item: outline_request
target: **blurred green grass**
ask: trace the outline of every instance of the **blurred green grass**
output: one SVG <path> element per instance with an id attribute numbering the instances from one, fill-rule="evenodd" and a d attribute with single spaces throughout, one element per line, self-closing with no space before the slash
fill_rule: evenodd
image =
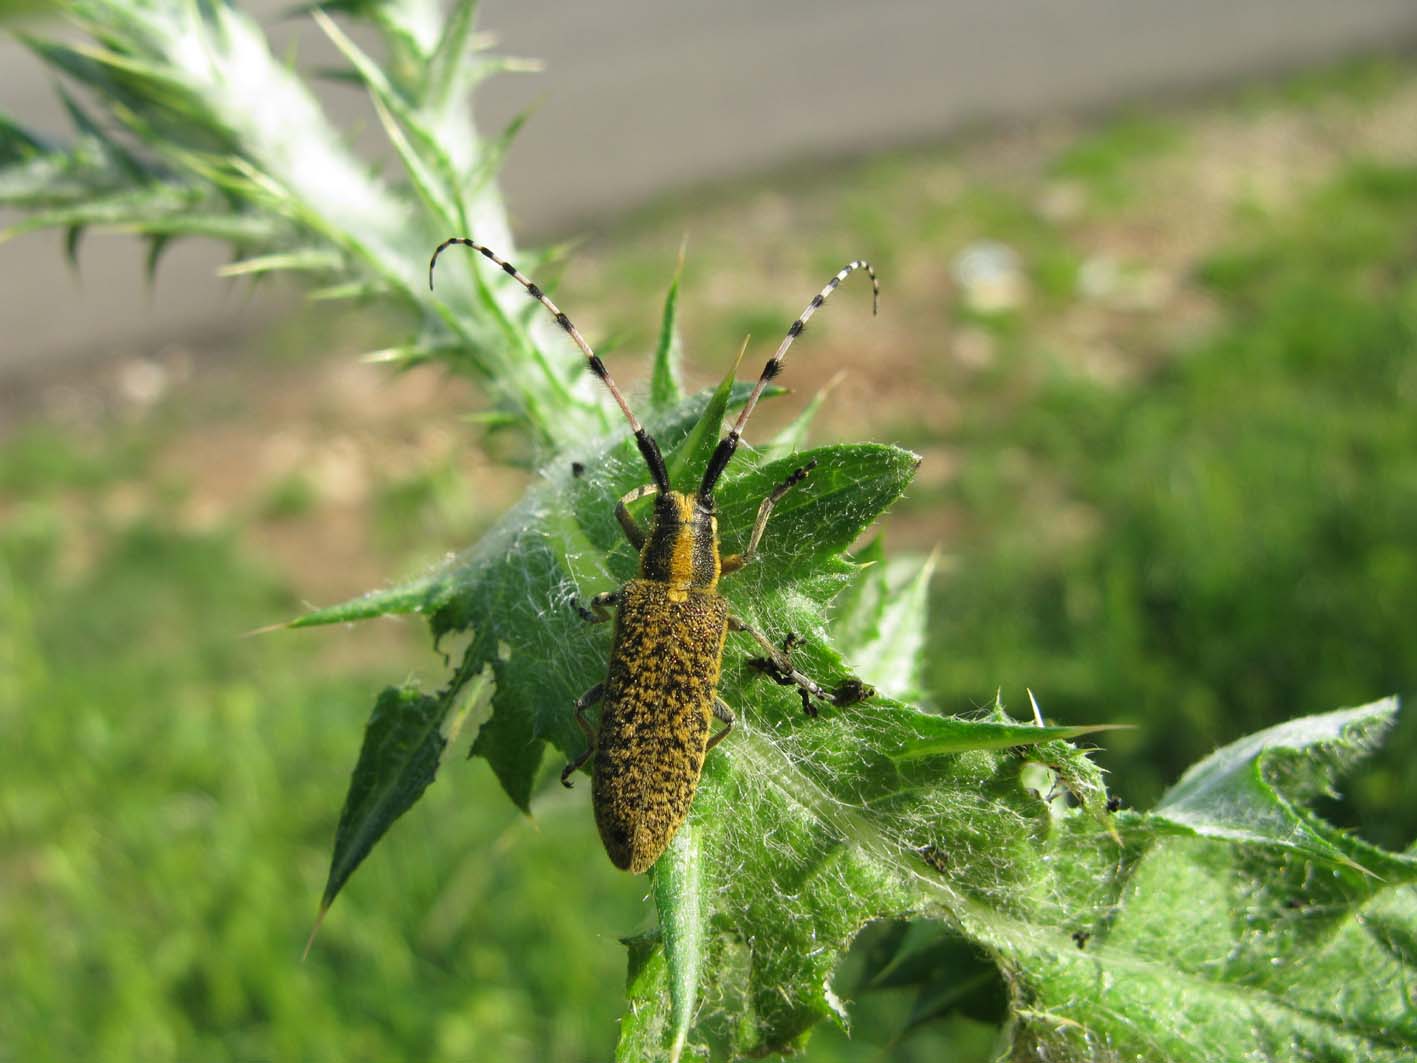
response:
<path id="1" fill-rule="evenodd" d="M 568 269 L 562 291 L 618 335 L 648 327 L 684 228 L 695 230 L 684 284 L 688 347 L 711 377 L 747 330 L 766 344 L 843 258 L 867 252 L 884 275 L 883 343 L 838 305 L 790 370 L 803 393 L 842 366 L 877 382 L 860 400 L 829 399 L 818 434 L 901 439 L 929 456 L 894 534 L 924 548 L 940 540 L 952 559 L 935 590 L 929 682 L 933 703 L 955 713 L 1033 688 L 1049 715 L 1065 722 L 1133 721 L 1101 754 L 1119 794 L 1143 808 L 1189 763 L 1218 744 L 1278 719 L 1417 690 L 1417 642 L 1406 632 L 1417 596 L 1417 157 L 1332 143 L 1417 86 L 1413 72 L 1389 64 L 1351 65 L 1191 112 L 1135 115 L 1034 149 L 1029 160 L 962 147 L 771 180 L 649 212 Z M 202 428 L 162 414 L 82 434 L 36 422 L 0 445 L 0 1060 L 576 1060 L 608 1057 L 622 995 L 624 936 L 650 921 L 643 884 L 615 873 L 601 853 L 582 791 L 540 797 L 532 825 L 512 810 L 483 765 L 454 763 L 342 894 L 306 963 L 299 962 L 364 719 L 378 687 L 420 670 L 435 685 L 439 664 L 407 627 L 352 664 L 328 652 L 342 634 L 239 636 L 297 611 L 309 576 L 279 570 L 255 530 L 316 520 L 323 500 L 303 470 L 270 483 L 258 503 L 196 528 L 177 514 L 185 487 L 155 457 Z M 1269 199 L 1241 190 L 1204 207 L 1190 200 L 1215 144 L 1213 114 L 1235 123 L 1313 124 L 1324 165 Z M 417 536 L 469 524 L 457 469 L 441 456 L 378 485 L 358 515 L 390 573 Z M 813 1040 L 812 1059 L 988 1057 L 989 1023 L 963 1017 L 897 1043 L 915 1004 L 907 994 L 862 990 L 854 1041 L 827 1029 Z M 1417 743 L 1410 713 L 1391 744 L 1329 812 L 1391 847 L 1410 844 L 1417 818 L 1401 784 Z M 1017 252 L 1030 294 L 1016 309 L 982 312 L 965 307 L 949 265 L 963 247 L 987 238 Z M 1110 255 L 1124 281 L 1160 266 L 1167 223 L 1204 232 L 1203 246 L 1171 261 L 1177 291 L 1149 306 L 1103 306 L 1082 282 L 1091 263 Z M 1094 346 L 1126 353 L 1120 375 L 1088 368 Z M 158 485 L 137 510 L 113 500 L 127 484 Z"/>
<path id="2" fill-rule="evenodd" d="M 939 592 L 941 653 L 932 666 L 933 690 L 951 706 L 1023 675 L 1064 720 L 1103 713 L 1133 719 L 1140 730 L 1106 742 L 1114 789 L 1144 807 L 1188 764 L 1217 745 L 1285 717 L 1417 690 L 1417 644 L 1407 632 L 1417 580 L 1417 168 L 1354 162 L 1291 211 L 1241 226 L 1231 246 L 1207 258 L 1199 276 L 1221 312 L 1221 322 L 1206 338 L 1179 351 L 1141 387 L 1116 390 L 1073 377 L 1042 376 L 1018 415 L 1001 422 L 988 395 L 969 404 L 957 439 L 969 455 L 1012 453 L 1013 462 L 970 460 L 948 497 L 971 514 L 976 536 L 961 545 L 961 565 Z M 1417 832 L 1417 812 L 1402 798 L 1399 766 L 1417 752 L 1410 716 L 1375 767 L 1353 782 L 1344 819 L 1388 847 L 1403 848 Z M 1061 550 L 1039 550 L 1050 515 L 1031 501 L 1030 483 L 1041 480 L 1089 514 L 1094 530 Z M 1009 371 L 985 387 L 1006 392 L 1018 383 Z"/>

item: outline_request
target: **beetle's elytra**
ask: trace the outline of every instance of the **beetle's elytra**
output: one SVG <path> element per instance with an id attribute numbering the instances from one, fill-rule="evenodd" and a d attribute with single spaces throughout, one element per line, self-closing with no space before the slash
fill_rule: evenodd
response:
<path id="1" fill-rule="evenodd" d="M 852 678 L 829 694 L 792 665 L 789 654 L 796 637 L 789 634 L 780 651 L 765 635 L 733 617 L 717 586 L 721 576 L 736 571 L 753 560 L 775 503 L 811 472 L 811 463 L 795 470 L 762 501 L 744 553 L 721 557 L 713 491 L 738 446 L 743 430 L 767 383 L 777 375 L 785 354 L 813 314 L 848 275 L 863 268 L 872 280 L 874 313 L 880 292 L 872 266 L 858 259 L 845 265 L 810 302 L 767 362 L 736 422 L 714 451 L 695 494 L 673 491 L 657 442 L 642 428 L 605 366 L 564 313 L 535 284 L 490 249 L 462 236 L 442 242 L 430 260 L 430 288 L 437 257 L 452 244 L 470 246 L 518 282 L 553 315 L 586 357 L 590 368 L 604 383 L 630 425 L 652 481 L 619 499 L 615 517 L 640 555 L 639 577 L 576 608 L 588 622 L 605 622 L 617 610 L 607 678 L 578 699 L 574 718 L 587 739 L 587 749 L 564 769 L 561 781 L 570 787 L 572 774 L 594 754 L 592 794 L 597 826 L 614 865 L 637 874 L 654 865 L 688 815 L 707 752 L 731 732 L 735 714 L 716 694 L 728 630 L 748 632 L 768 655 L 749 662 L 779 683 L 798 687 L 806 713 L 815 715 L 814 698 L 845 706 L 874 695 L 870 687 Z M 647 533 L 628 510 L 629 503 L 651 494 L 657 496 Z M 586 716 L 587 708 L 600 704 L 598 730 Z M 713 716 L 725 725 L 711 735 Z"/>

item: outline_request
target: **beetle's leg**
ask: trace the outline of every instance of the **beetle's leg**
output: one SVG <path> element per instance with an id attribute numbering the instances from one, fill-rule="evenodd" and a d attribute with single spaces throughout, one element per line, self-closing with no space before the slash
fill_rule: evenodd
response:
<path id="1" fill-rule="evenodd" d="M 742 554 L 729 555 L 721 561 L 721 571 L 725 574 L 738 570 L 750 562 L 755 555 L 769 518 L 774 507 L 784 494 L 807 476 L 816 464 L 814 460 L 796 469 L 765 498 L 760 505 L 747 547 Z"/>
<path id="2" fill-rule="evenodd" d="M 764 649 L 769 656 L 748 659 L 748 665 L 772 678 L 778 685 L 798 687 L 805 715 L 816 717 L 819 712 L 811 699 L 815 697 L 839 707 L 853 705 L 876 696 L 876 690 L 868 684 L 856 677 L 849 677 L 840 682 L 830 694 L 792 665 L 791 651 L 805 640 L 790 632 L 784 639 L 780 650 L 769 641 L 766 636 L 737 618 L 729 617 L 730 629 L 749 633 Z"/>
<path id="3" fill-rule="evenodd" d="M 583 606 L 577 601 L 575 605 L 576 610 L 582 619 L 589 623 L 602 623 L 611 619 L 610 606 L 618 605 L 619 591 L 607 591 L 596 595 L 590 600 L 589 607 Z"/>
<path id="4" fill-rule="evenodd" d="M 561 774 L 561 782 L 567 788 L 573 788 L 571 777 L 594 752 L 596 739 L 595 732 L 590 722 L 584 714 L 586 709 L 600 701 L 604 694 L 604 683 L 598 683 L 578 699 L 575 706 L 574 719 L 587 740 L 587 748 L 573 760 L 568 763 Z"/>
<path id="5" fill-rule="evenodd" d="M 615 514 L 627 538 L 637 551 L 642 549 L 645 541 L 645 533 L 628 510 L 628 505 L 658 491 L 656 484 L 647 484 L 633 490 L 620 498 L 616 505 Z"/>
<path id="6" fill-rule="evenodd" d="M 815 697 L 828 702 L 834 701 L 833 696 L 793 666 L 786 653 L 779 650 L 764 634 L 738 618 L 729 616 L 729 629 L 748 633 L 765 651 L 768 657 L 751 659 L 749 664 L 773 678 L 778 684 L 796 686 L 801 694 L 805 714 L 811 716 L 817 715 L 817 710 L 810 698 Z M 796 636 L 791 636 L 787 644 L 788 648 L 797 643 Z"/>
<path id="7" fill-rule="evenodd" d="M 732 731 L 736 722 L 736 718 L 731 708 L 720 697 L 715 696 L 712 712 L 715 717 L 726 725 L 723 729 L 712 736 L 706 745 L 705 752 L 712 749 Z"/>

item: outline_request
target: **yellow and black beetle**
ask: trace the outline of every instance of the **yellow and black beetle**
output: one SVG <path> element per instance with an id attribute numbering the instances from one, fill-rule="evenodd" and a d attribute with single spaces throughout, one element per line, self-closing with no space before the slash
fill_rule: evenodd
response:
<path id="1" fill-rule="evenodd" d="M 813 314 L 846 277 L 859 268 L 867 272 L 873 284 L 873 314 L 878 306 L 879 286 L 870 264 L 857 260 L 845 265 L 811 301 L 765 366 L 735 424 L 714 450 L 696 494 L 673 491 L 659 446 L 638 421 L 604 365 L 565 314 L 530 280 L 490 249 L 464 236 L 443 241 L 430 260 L 430 288 L 437 257 L 452 244 L 471 247 L 519 283 L 553 315 L 588 360 L 591 371 L 604 383 L 630 424 L 652 481 L 620 498 L 615 517 L 640 555 L 639 576 L 577 608 L 586 620 L 597 623 L 616 618 L 607 678 L 576 701 L 575 720 L 587 738 L 588 748 L 564 769 L 561 782 L 570 787 L 572 774 L 593 755 L 593 804 L 601 838 L 614 865 L 636 874 L 649 869 L 664 851 L 688 814 L 707 752 L 731 732 L 736 717 L 716 692 L 728 630 L 742 630 L 756 639 L 768 655 L 749 662 L 781 684 L 798 687 L 807 713 L 815 715 L 812 698 L 848 705 L 875 693 L 859 680 L 848 680 L 829 694 L 790 664 L 789 653 L 796 636 L 789 635 L 780 651 L 763 634 L 735 618 L 717 588 L 719 579 L 752 561 L 775 503 L 812 470 L 812 462 L 795 470 L 762 501 L 745 551 L 721 557 L 713 492 L 767 383 L 777 375 L 785 354 Z M 657 496 L 648 532 L 641 529 L 627 505 L 649 494 Z M 586 709 L 601 704 L 599 731 L 586 719 Z M 710 736 L 712 716 L 725 724 Z"/>

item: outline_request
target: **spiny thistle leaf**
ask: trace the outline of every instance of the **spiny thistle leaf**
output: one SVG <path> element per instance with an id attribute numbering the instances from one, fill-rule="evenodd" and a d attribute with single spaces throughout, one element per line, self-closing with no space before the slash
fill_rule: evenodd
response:
<path id="1" fill-rule="evenodd" d="M 95 226 L 155 237 L 202 235 L 231 241 L 241 259 L 280 263 L 319 278 L 318 299 L 380 297 L 414 313 L 421 333 L 452 369 L 473 374 L 543 442 L 563 443 L 603 429 L 607 422 L 588 392 L 563 384 L 583 361 L 549 317 L 521 324 L 527 294 L 508 278 L 465 264 L 476 280 L 430 294 L 425 280 L 428 251 L 455 228 L 516 256 L 503 209 L 491 180 L 504 144 L 477 136 L 463 84 L 470 85 L 497 63 L 467 56 L 479 44 L 470 31 L 473 5 L 462 3 L 447 29 L 437 0 L 344 5 L 349 13 L 375 22 L 392 56 L 387 70 L 376 65 L 322 14 L 317 16 L 373 98 L 379 118 L 405 165 L 407 185 L 393 188 L 354 155 L 298 75 L 272 54 L 258 25 L 227 4 L 194 4 L 181 0 L 65 0 L 59 7 L 88 39 L 68 43 L 33 37 L 27 44 L 55 73 L 85 89 L 92 108 L 69 107 L 78 137 L 72 146 L 56 147 L 0 117 L 0 203 L 23 212 L 4 237 L 46 227 L 74 230 Z M 438 99 L 424 97 L 424 76 L 436 55 L 444 71 Z"/>
<path id="2" fill-rule="evenodd" d="M 1234 743 L 1193 768 L 1150 816 L 1123 814 L 1117 823 L 1126 845 L 1108 860 L 1079 831 L 1058 832 L 1040 848 L 1051 869 L 1034 895 L 1030 920 L 1056 926 L 1054 934 L 1026 934 L 1017 919 L 979 922 L 980 938 L 999 954 L 1011 986 L 1018 1023 L 1015 1051 L 1018 1058 L 1211 1060 L 1312 1059 L 1404 1060 L 1412 1058 L 1417 1022 L 1411 994 L 1416 956 L 1401 946 L 1417 924 L 1417 857 L 1376 851 L 1298 807 L 1366 751 L 1391 721 L 1397 705 L 1391 699 L 1361 708 L 1295 720 Z"/>
<path id="3" fill-rule="evenodd" d="M 721 433 L 723 417 L 733 394 L 736 362 L 711 395 L 702 415 L 697 419 L 686 440 L 677 450 L 668 467 L 671 484 L 679 491 L 694 491 Z"/>
<path id="4" fill-rule="evenodd" d="M 667 962 L 657 931 L 623 941 L 629 952 L 626 1009 L 621 1019 L 620 1034 L 615 1055 L 615 1063 L 638 1063 L 662 1057 L 668 1037 L 669 1010 L 663 1006 L 669 995 Z"/>
<path id="5" fill-rule="evenodd" d="M 0 165 L 8 166 L 20 161 L 47 153 L 50 149 L 46 142 L 39 136 L 28 131 L 9 118 L 0 115 Z"/>
<path id="6" fill-rule="evenodd" d="M 441 728 L 445 710 L 442 700 L 411 689 L 388 688 L 380 694 L 366 726 L 364 741 L 336 833 L 331 867 L 321 906 L 323 913 L 351 874 L 391 824 L 413 804 L 433 780 L 446 742 Z"/>
<path id="7" fill-rule="evenodd" d="M 456 687 L 431 697 L 411 688 L 387 688 L 379 696 L 366 726 L 364 738 L 337 828 L 329 874 L 320 907 L 317 926 L 342 886 L 394 822 L 416 802 L 434 779 L 450 745 L 454 743 L 470 715 L 485 701 L 492 681 L 489 673 L 465 677 Z"/>
<path id="8" fill-rule="evenodd" d="M 733 635 L 721 691 L 739 713 L 740 728 L 711 755 L 691 818 L 654 881 L 661 928 L 655 971 L 663 971 L 664 1021 L 626 1021 L 627 1044 L 658 1037 L 666 1054 L 688 1049 L 692 1016 L 742 1009 L 758 1018 L 741 1051 L 793 1044 L 818 1018 L 845 1014 L 826 987 L 841 953 L 866 921 L 931 909 L 899 872 L 924 868 L 918 849 L 946 843 L 948 828 L 929 826 L 936 814 L 905 810 L 932 797 L 962 818 L 981 803 L 969 785 L 963 794 L 929 788 L 961 755 L 990 757 L 1018 776 L 1018 747 L 1037 745 L 1055 760 L 1084 759 L 1058 741 L 1085 728 L 1042 728 L 1005 719 L 959 720 L 920 712 L 884 698 L 808 721 L 796 696 L 762 679 L 743 662 L 760 651 L 746 637 Z M 468 630 L 473 638 L 439 703 L 448 706 L 465 679 L 490 667 L 497 676 L 490 717 L 479 730 L 472 750 L 489 761 L 512 800 L 529 809 L 547 743 L 569 758 L 584 742 L 571 720 L 570 705 L 604 674 L 608 631 L 585 626 L 570 606 L 635 574 L 637 558 L 613 517 L 614 501 L 646 476 L 632 442 L 623 440 L 586 455 L 580 476 L 566 464 L 544 470 L 541 484 L 470 554 L 413 585 L 305 618 L 326 623 L 384 611 L 423 609 L 437 635 Z M 830 447 L 735 471 L 718 496 L 726 552 L 742 548 L 761 498 L 795 466 L 815 458 L 818 466 L 778 505 L 755 564 L 723 585 L 735 611 L 778 638 L 792 630 L 807 637 L 798 665 L 830 688 L 850 675 L 826 639 L 825 608 L 855 570 L 839 556 L 907 485 L 918 459 L 891 447 L 858 444 Z M 671 462 L 684 450 L 704 451 L 694 426 L 718 423 L 724 406 L 744 401 L 746 384 L 729 397 L 702 394 L 649 423 Z M 1017 802 L 1048 817 L 1047 803 L 1014 784 Z M 1018 812 L 1005 808 L 995 818 L 1017 832 Z M 873 813 L 894 826 L 886 832 L 870 824 Z M 744 981 L 735 989 L 725 970 Z M 802 953 L 806 935 L 818 943 Z"/>
<path id="9" fill-rule="evenodd" d="M 887 562 L 879 539 L 853 558 L 864 567 L 838 601 L 833 626 L 834 636 L 839 645 L 851 647 L 862 678 L 883 692 L 902 699 L 918 698 L 921 690 L 920 670 L 925 639 L 929 584 L 938 560 L 933 553 L 922 562 L 909 560 Z"/>
<path id="10" fill-rule="evenodd" d="M 1338 834 L 1303 808 L 1301 802 L 1331 792 L 1336 778 L 1377 745 L 1398 709 L 1394 698 L 1366 706 L 1287 721 L 1241 740 L 1198 762 L 1166 793 L 1154 812 L 1158 818 L 1200 835 L 1246 842 L 1263 842 L 1296 850 L 1299 854 L 1333 860 L 1352 859 L 1375 874 L 1383 874 L 1384 857 L 1350 836 Z"/>
<path id="11" fill-rule="evenodd" d="M 338 269 L 342 263 L 341 257 L 323 248 L 308 248 L 246 258 L 222 267 L 217 272 L 223 276 L 238 276 L 281 271 L 329 272 Z"/>
<path id="12" fill-rule="evenodd" d="M 680 401 L 683 396 L 681 380 L 682 347 L 677 333 L 677 306 L 684 265 L 684 249 L 681 247 L 676 269 L 665 297 L 658 340 L 652 362 L 649 403 L 656 408 L 664 408 Z"/>
<path id="13" fill-rule="evenodd" d="M 458 0 L 444 22 L 442 32 L 433 51 L 428 57 L 420 94 L 422 104 L 431 110 L 440 110 L 452 104 L 461 102 L 471 85 L 469 71 L 473 67 L 468 58 L 473 46 L 473 33 L 476 22 L 476 0 Z"/>

